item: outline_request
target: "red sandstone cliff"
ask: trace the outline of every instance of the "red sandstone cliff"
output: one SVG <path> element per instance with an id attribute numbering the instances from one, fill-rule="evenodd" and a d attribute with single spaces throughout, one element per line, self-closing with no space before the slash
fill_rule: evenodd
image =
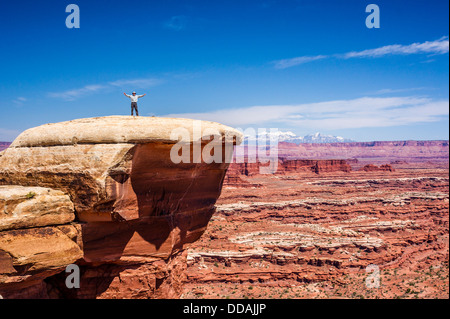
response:
<path id="1" fill-rule="evenodd" d="M 112 116 L 44 125 L 24 131 L 0 156 L 0 195 L 0 294 L 5 298 L 171 298 L 179 296 L 186 260 L 183 250 L 202 235 L 215 209 L 214 205 L 221 192 L 223 180 L 228 166 L 226 158 L 231 157 L 233 148 L 226 150 L 224 142 L 240 143 L 241 134 L 231 128 L 212 122 L 201 122 L 201 135 L 194 138 L 193 120 L 146 117 Z M 179 142 L 190 150 L 199 137 L 202 150 L 209 144 L 211 135 L 217 136 L 223 157 L 221 163 L 192 162 L 176 164 L 171 160 L 171 148 Z M 76 263 L 81 269 L 81 289 L 65 288 L 65 266 Z M 181 129 L 188 135 L 172 137 L 173 129 Z"/>
<path id="2" fill-rule="evenodd" d="M 228 170 L 228 175 L 240 175 L 251 176 L 261 174 L 261 168 L 272 166 L 274 174 L 283 174 L 291 172 L 311 172 L 319 174 L 325 172 L 332 172 L 337 171 L 350 172 L 351 168 L 345 160 L 339 159 L 320 160 L 304 159 L 291 159 L 279 158 L 277 163 L 263 163 L 259 162 L 253 163 L 244 162 L 244 163 L 231 163 Z"/>
<path id="3" fill-rule="evenodd" d="M 367 172 L 376 171 L 386 171 L 393 172 L 394 170 L 392 166 L 388 164 L 386 164 L 378 166 L 371 164 L 368 164 L 363 167 L 364 168 L 359 169 Z"/>
<path id="4" fill-rule="evenodd" d="M 397 160 L 405 159 L 414 160 L 427 160 L 448 161 L 449 153 L 449 141 L 376 141 L 374 142 L 331 143 L 315 144 L 299 144 L 280 142 L 278 152 L 279 156 L 291 158 L 314 158 L 318 159 L 337 158 L 343 158 L 374 159 L 379 158 Z"/>
<path id="5" fill-rule="evenodd" d="M 272 174 L 305 173 L 312 173 L 319 174 L 329 172 L 335 172 L 339 171 L 346 172 L 350 172 L 352 169 L 346 160 L 298 160 L 292 160 L 281 158 L 279 158 L 277 162 L 261 163 L 262 162 L 250 163 L 246 162 L 240 163 L 231 163 L 224 180 L 224 185 L 235 187 L 261 187 L 261 185 L 257 183 L 250 183 L 244 180 L 242 177 L 255 176 L 269 172 Z M 350 160 L 353 162 L 358 160 Z M 271 168 L 268 171 L 267 168 Z"/>

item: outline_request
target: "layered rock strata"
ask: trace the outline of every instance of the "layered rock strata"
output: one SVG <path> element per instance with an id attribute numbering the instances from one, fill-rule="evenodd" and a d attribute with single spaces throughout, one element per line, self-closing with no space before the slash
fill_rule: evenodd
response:
<path id="1" fill-rule="evenodd" d="M 184 247 L 200 237 L 214 211 L 214 204 L 220 194 L 224 177 L 235 145 L 241 142 L 242 134 L 218 123 L 171 118 L 113 116 L 77 120 L 40 126 L 23 132 L 0 157 L 0 185 L 13 185 L 0 187 L 0 294 L 16 297 L 25 296 L 17 293 L 17 287 L 10 278 L 16 277 L 15 282 L 36 290 L 39 297 L 69 296 L 74 297 L 133 297 L 129 291 L 124 295 L 99 280 L 97 286 L 92 284 L 94 278 L 104 276 L 103 265 L 112 263 L 119 266 L 110 266 L 110 284 L 121 273 L 141 269 L 136 275 L 143 276 L 142 270 L 148 271 L 148 278 L 159 278 L 152 288 L 136 293 L 137 297 L 165 296 L 158 289 L 170 275 L 175 260 Z M 73 262 L 83 266 L 86 290 L 68 291 L 61 288 L 60 282 L 46 272 L 50 268 L 55 270 L 51 275 Z M 42 256 L 44 261 L 53 260 L 56 265 L 47 265 L 34 260 L 25 264 L 32 266 L 19 269 L 29 256 Z M 174 145 L 178 147 L 183 159 L 179 164 L 172 160 Z M 216 160 L 209 164 L 204 155 L 214 155 Z M 44 241 L 41 247 L 32 244 L 38 237 Z M 176 291 L 169 287 L 166 295 L 176 295 Z M 102 293 L 96 293 L 99 285 L 103 285 Z M 47 258 L 45 253 L 54 254 Z M 42 267 L 34 267 L 34 262 Z M 37 251 L 30 250 L 32 245 Z"/>
<path id="2" fill-rule="evenodd" d="M 244 176 L 245 181 L 250 184 L 259 183 L 263 187 L 225 187 L 216 206 L 216 212 L 212 218 L 204 235 L 188 249 L 187 283 L 184 287 L 183 298 L 275 298 L 448 298 L 449 179 L 447 168 L 421 169 L 421 165 L 411 165 L 405 169 L 399 168 L 392 172 L 356 170 L 348 173 L 337 172 L 324 174 L 301 173 Z M 380 276 L 380 286 L 376 288 L 366 285 L 370 267 L 378 268 Z"/>
<path id="3" fill-rule="evenodd" d="M 386 164 L 378 166 L 373 164 L 368 164 L 363 167 L 363 168 L 359 169 L 367 172 L 374 171 L 387 171 L 391 172 L 395 170 L 393 168 L 390 164 Z"/>
<path id="4" fill-rule="evenodd" d="M 264 168 L 271 166 L 270 172 L 276 174 L 282 174 L 304 172 L 310 172 L 318 174 L 326 172 L 337 172 L 335 171 L 349 172 L 353 169 L 351 167 L 347 162 L 347 160 L 341 159 L 316 160 L 310 159 L 292 159 L 278 158 L 276 164 L 274 161 L 267 163 L 263 163 L 258 161 L 253 163 L 247 160 L 241 163 L 232 163 L 229 168 L 228 176 L 239 175 L 251 176 L 260 174 L 264 172 Z"/>
<path id="5" fill-rule="evenodd" d="M 387 159 L 398 160 L 406 159 L 413 162 L 426 160 L 439 161 L 448 161 L 449 153 L 449 140 L 412 141 L 385 141 L 363 142 L 339 143 L 307 143 L 299 144 L 280 142 L 278 146 L 278 152 L 281 156 L 291 158 L 313 158 L 317 159 L 338 158 L 349 158 L 368 159 L 373 162 L 379 159 L 383 160 Z"/>

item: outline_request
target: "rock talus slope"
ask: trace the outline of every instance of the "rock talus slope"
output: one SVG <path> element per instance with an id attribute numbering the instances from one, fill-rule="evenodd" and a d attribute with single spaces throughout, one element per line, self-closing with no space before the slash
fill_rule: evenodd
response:
<path id="1" fill-rule="evenodd" d="M 0 186 L 0 209 L 0 294 L 14 298 L 28 295 L 16 292 L 26 286 L 29 295 L 43 297 L 110 298 L 135 297 L 151 298 L 176 295 L 177 285 L 168 285 L 167 281 L 180 282 L 185 257 L 181 252 L 185 245 L 198 239 L 205 229 L 221 191 L 223 181 L 234 145 L 241 142 L 242 136 L 239 132 L 217 123 L 193 120 L 149 117 L 110 116 L 43 125 L 23 132 L 0 157 Z M 87 288 L 70 291 L 64 288 L 63 267 L 76 261 L 82 268 L 81 283 Z M 196 145 L 202 151 L 211 144 L 219 147 L 223 161 L 207 163 L 202 159 L 194 158 Z M 171 151 L 174 144 L 185 146 L 189 153 L 181 163 L 171 161 Z M 126 273 L 131 282 L 126 293 L 115 285 L 116 278 Z M 148 279 L 146 285 L 133 280 L 134 276 Z M 42 245 L 31 245 L 33 240 L 42 240 Z M 46 253 L 55 255 L 46 259 Z"/>

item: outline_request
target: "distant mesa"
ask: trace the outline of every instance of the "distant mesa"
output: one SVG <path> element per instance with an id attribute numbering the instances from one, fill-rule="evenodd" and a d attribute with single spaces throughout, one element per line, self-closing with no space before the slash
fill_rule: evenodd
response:
<path id="1" fill-rule="evenodd" d="M 327 135 L 322 134 L 318 132 L 314 134 L 311 134 L 303 136 L 298 136 L 294 133 L 290 131 L 277 131 L 275 132 L 265 131 L 260 133 L 256 136 L 245 136 L 245 141 L 252 143 L 259 141 L 264 143 L 266 141 L 274 140 L 279 142 L 296 143 L 294 144 L 307 143 L 337 143 L 354 142 L 353 140 L 345 138 L 339 136 Z"/>
<path id="2" fill-rule="evenodd" d="M 409 140 L 407 141 L 384 141 L 362 142 L 324 143 L 294 143 L 282 142 L 278 144 L 278 153 L 280 157 L 295 159 L 329 159 L 344 158 L 346 159 L 355 158 L 361 161 L 373 161 L 385 163 L 393 162 L 393 164 L 431 161 L 433 162 L 448 163 L 449 153 L 449 140 L 439 140 L 421 141 Z"/>
<path id="3" fill-rule="evenodd" d="M 7 148 L 8 148 L 11 143 L 9 142 L 0 142 L 0 152 L 6 149 Z"/>
<path id="4" fill-rule="evenodd" d="M 389 164 L 384 164 L 379 166 L 372 164 L 368 164 L 361 168 L 360 170 L 368 172 L 383 171 L 387 171 L 391 172 L 395 171 L 393 167 Z"/>
<path id="5" fill-rule="evenodd" d="M 408 162 L 403 160 L 395 160 L 390 163 L 390 164 L 394 165 L 403 164 L 408 164 Z"/>

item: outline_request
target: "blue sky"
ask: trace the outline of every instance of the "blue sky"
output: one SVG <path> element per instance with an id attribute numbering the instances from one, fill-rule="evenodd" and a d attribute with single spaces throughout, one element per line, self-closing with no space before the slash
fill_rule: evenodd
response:
<path id="1" fill-rule="evenodd" d="M 11 141 L 25 129 L 42 124 L 79 118 L 109 115 L 129 115 L 129 100 L 121 93 L 135 91 L 148 94 L 138 102 L 141 115 L 174 116 L 212 120 L 235 127 L 276 128 L 302 135 L 317 132 L 342 136 L 360 141 L 419 139 L 448 139 L 449 121 L 448 105 L 449 65 L 448 47 L 449 5 L 447 0 L 410 1 L 346 0 L 188 1 L 90 1 L 82 0 L 60 1 L 15 1 L 0 1 L 0 84 L 0 140 Z M 372 2 L 380 7 L 380 29 L 367 29 L 365 7 Z M 67 14 L 64 9 L 72 2 L 80 7 L 80 29 L 68 29 L 65 25 Z"/>

